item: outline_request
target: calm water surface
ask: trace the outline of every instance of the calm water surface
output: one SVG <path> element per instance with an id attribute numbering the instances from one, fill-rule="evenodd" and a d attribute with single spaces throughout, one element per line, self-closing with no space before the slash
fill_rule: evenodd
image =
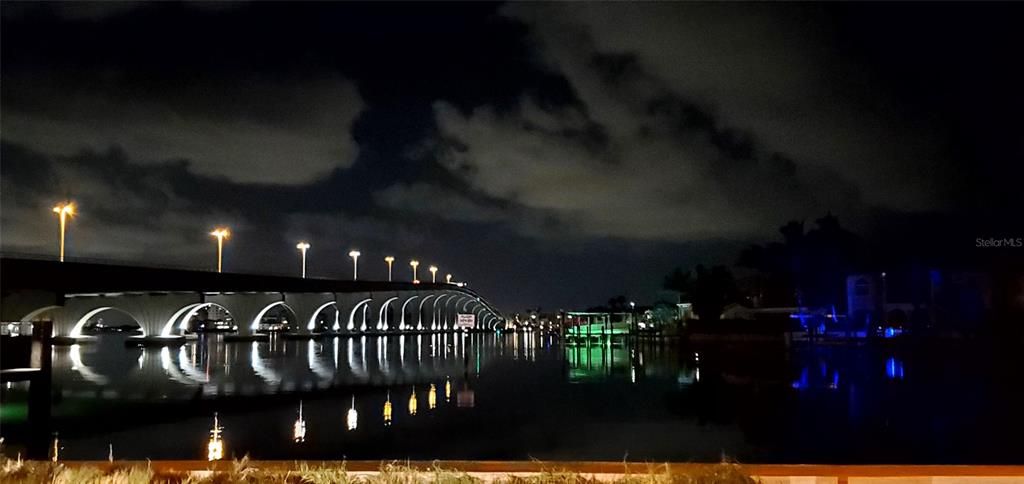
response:
<path id="1" fill-rule="evenodd" d="M 175 348 L 126 349 L 120 336 L 103 336 L 97 343 L 54 348 L 53 426 L 60 432 L 66 459 L 105 459 L 112 444 L 116 459 L 202 459 L 214 411 L 221 416 L 228 456 L 273 459 L 543 459 L 715 461 L 724 456 L 746 462 L 863 463 L 1024 463 L 1024 398 L 1021 356 L 951 344 L 925 350 L 910 346 L 805 345 L 788 348 L 780 344 L 683 346 L 675 340 L 630 342 L 623 340 L 562 347 L 555 338 L 533 334 L 478 334 L 465 337 L 450 335 L 343 337 L 313 341 L 277 339 L 266 342 L 226 342 L 213 336 Z M 26 431 L 25 424 L 8 416 L 3 430 L 10 444 Z M 304 442 L 295 442 L 292 433 L 301 400 L 307 429 Z M 16 385 L 3 391 L 7 404 L 25 399 Z M 347 430 L 348 413 L 356 409 L 356 429 Z M 391 402 L 391 421 L 385 420 L 385 402 Z"/>

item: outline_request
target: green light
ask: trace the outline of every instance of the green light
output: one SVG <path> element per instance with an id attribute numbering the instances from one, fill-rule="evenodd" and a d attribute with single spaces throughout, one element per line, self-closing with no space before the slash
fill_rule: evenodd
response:
<path id="1" fill-rule="evenodd" d="M 28 403 L 9 403 L 5 402 L 0 408 L 0 423 L 7 425 L 17 423 L 22 423 L 28 420 Z"/>

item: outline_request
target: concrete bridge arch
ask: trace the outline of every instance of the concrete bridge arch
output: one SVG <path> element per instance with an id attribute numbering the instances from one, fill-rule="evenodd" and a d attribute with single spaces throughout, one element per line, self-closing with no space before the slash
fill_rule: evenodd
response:
<path id="1" fill-rule="evenodd" d="M 409 330 L 414 328 L 418 319 L 415 312 L 418 307 L 416 303 L 421 296 L 416 293 L 408 292 L 400 299 L 403 301 L 399 308 L 400 313 L 399 330 Z"/>
<path id="2" fill-rule="evenodd" d="M 108 311 L 117 311 L 127 314 L 139 325 L 143 336 L 156 336 L 161 334 L 164 324 L 173 314 L 180 305 L 186 305 L 196 300 L 197 295 L 191 294 L 116 293 L 112 294 L 73 295 L 66 298 L 63 305 L 50 305 L 37 308 L 18 319 L 24 321 L 31 321 L 37 319 L 50 319 L 53 323 L 53 336 L 77 338 L 82 336 L 82 330 L 88 321 Z"/>
<path id="3" fill-rule="evenodd" d="M 432 311 L 432 301 L 437 295 L 433 293 L 420 296 L 416 319 L 417 321 L 415 329 L 418 330 L 424 330 L 429 329 L 430 323 L 429 317 Z"/>
<path id="4" fill-rule="evenodd" d="M 223 292 L 225 293 L 206 293 L 204 302 L 214 303 L 226 309 L 232 316 L 238 328 L 237 333 L 242 336 L 254 335 L 261 318 L 269 309 L 284 303 L 284 294 L 279 292 L 258 292 L 236 293 Z"/>
<path id="5" fill-rule="evenodd" d="M 339 293 L 336 298 L 340 321 L 340 332 L 357 333 L 364 332 L 369 327 L 368 306 L 373 300 L 373 295 L 368 292 L 355 292 L 351 293 Z"/>
<path id="6" fill-rule="evenodd" d="M 0 297 L 0 315 L 4 321 L 52 321 L 55 336 L 80 335 L 85 324 L 108 311 L 122 311 L 128 314 L 149 338 L 178 338 L 182 333 L 181 326 L 199 308 L 216 305 L 230 315 L 241 336 L 252 335 L 263 316 L 282 307 L 292 314 L 282 317 L 290 322 L 292 333 L 310 335 L 327 330 L 345 333 L 351 320 L 353 332 L 379 328 L 387 331 L 420 329 L 453 330 L 457 314 L 473 308 L 480 315 L 490 314 L 500 322 L 500 314 L 470 289 L 448 284 L 322 280 L 239 274 L 218 274 L 209 272 L 20 259 L 0 258 L 4 276 L 4 292 Z M 479 312 L 473 302 L 486 307 L 488 311 Z M 491 326 L 491 318 L 485 318 L 485 324 Z"/>
<path id="7" fill-rule="evenodd" d="M 321 331 L 316 326 L 316 320 L 322 312 L 332 307 L 337 308 L 337 297 L 333 292 L 310 293 L 289 293 L 284 294 L 283 299 L 294 314 L 297 320 L 294 326 L 290 328 L 292 333 L 299 334 L 310 334 Z M 326 329 L 331 329 L 332 324 Z"/>
<path id="8" fill-rule="evenodd" d="M 392 328 L 390 322 L 393 318 L 389 317 L 392 312 L 392 306 L 398 300 L 399 296 L 398 292 L 393 292 L 385 291 L 373 293 L 367 316 L 370 319 L 367 323 L 368 329 L 376 331 L 384 331 Z"/>

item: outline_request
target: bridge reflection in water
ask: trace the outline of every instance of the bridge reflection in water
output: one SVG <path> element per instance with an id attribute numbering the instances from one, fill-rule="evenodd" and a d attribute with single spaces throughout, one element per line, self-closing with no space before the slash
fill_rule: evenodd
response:
<path id="1" fill-rule="evenodd" d="M 209 336 L 174 347 L 125 348 L 121 335 L 104 335 L 92 344 L 53 347 L 53 384 L 61 396 L 131 400 L 193 399 L 199 394 L 204 397 L 271 394 L 360 385 L 393 386 L 442 381 L 448 376 L 478 371 L 501 350 L 497 333 L 436 333 L 430 334 L 348 337 L 313 340 L 272 338 L 268 341 L 232 342 L 217 336 Z"/>
<path id="2" fill-rule="evenodd" d="M 54 348 L 53 431 L 59 431 L 64 459 L 103 459 L 112 445 L 117 459 L 188 459 L 205 457 L 212 415 L 217 412 L 224 429 L 224 458 L 307 460 L 477 459 L 606 460 L 681 461 L 716 461 L 724 454 L 743 461 L 802 462 L 1018 462 L 1024 454 L 1020 354 L 1001 353 L 990 359 L 991 347 L 957 345 L 956 351 L 927 352 L 895 346 L 747 344 L 687 344 L 670 339 L 594 338 L 560 344 L 557 338 L 538 333 L 472 334 L 463 339 L 437 334 L 342 337 L 338 339 L 274 339 L 264 342 L 226 342 L 216 337 L 169 348 L 125 348 L 117 336 L 105 335 L 93 344 Z M 38 429 L 16 421 L 3 427 L 9 446 Z M 17 386 L 6 390 L 5 406 L 25 400 Z M 949 422 L 947 430 L 936 431 L 935 421 Z"/>

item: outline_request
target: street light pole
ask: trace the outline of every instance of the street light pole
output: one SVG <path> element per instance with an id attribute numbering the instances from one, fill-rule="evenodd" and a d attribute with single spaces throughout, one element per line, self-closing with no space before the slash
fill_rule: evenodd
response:
<path id="1" fill-rule="evenodd" d="M 65 202 L 67 203 L 59 204 L 53 208 L 53 212 L 58 214 L 59 220 L 60 241 L 59 242 L 59 261 L 64 263 L 65 255 L 65 240 L 66 224 L 67 218 L 75 214 L 75 206 L 73 202 Z"/>
<path id="2" fill-rule="evenodd" d="M 358 272 L 358 257 L 362 254 L 357 250 L 351 250 L 348 255 L 353 259 L 353 281 L 357 280 Z"/>
<path id="3" fill-rule="evenodd" d="M 417 274 L 417 270 L 419 263 L 419 261 L 415 260 L 411 260 L 410 263 L 411 268 L 412 266 L 413 272 L 413 283 L 418 283 Z"/>
<path id="4" fill-rule="evenodd" d="M 306 279 L 306 254 L 307 250 L 311 247 L 309 243 L 305 242 L 301 242 L 296 245 L 297 249 L 301 251 L 301 277 Z"/>
<path id="5" fill-rule="evenodd" d="M 392 256 L 386 256 L 384 259 L 388 266 L 388 281 L 391 282 L 392 280 L 392 269 L 393 263 L 396 259 Z"/>
<path id="6" fill-rule="evenodd" d="M 230 237 L 230 232 L 227 228 L 219 227 L 209 234 L 217 238 L 217 245 L 218 249 L 217 254 L 217 272 L 220 273 L 222 272 L 222 263 L 223 245 L 223 241 Z"/>
<path id="7" fill-rule="evenodd" d="M 637 330 L 636 316 L 635 307 L 635 302 L 631 301 L 629 303 L 631 310 L 630 314 L 631 322 L 630 324 L 631 328 L 631 332 L 636 332 Z"/>
<path id="8" fill-rule="evenodd" d="M 450 274 L 446 274 L 446 282 L 447 284 L 451 284 L 452 275 L 449 273 Z"/>
<path id="9" fill-rule="evenodd" d="M 435 266 L 430 266 L 429 269 L 430 273 L 431 271 L 432 279 L 432 283 L 436 283 L 436 274 L 438 270 L 439 269 Z"/>
<path id="10" fill-rule="evenodd" d="M 886 315 L 887 293 L 887 272 L 881 272 L 881 281 L 882 291 L 881 303 L 880 320 L 884 323 L 886 323 L 887 313 Z"/>

